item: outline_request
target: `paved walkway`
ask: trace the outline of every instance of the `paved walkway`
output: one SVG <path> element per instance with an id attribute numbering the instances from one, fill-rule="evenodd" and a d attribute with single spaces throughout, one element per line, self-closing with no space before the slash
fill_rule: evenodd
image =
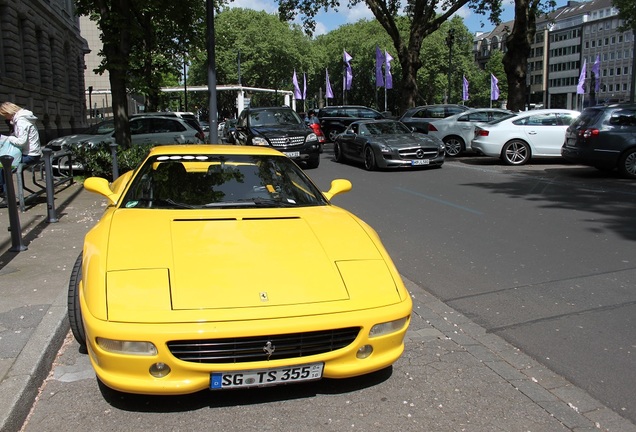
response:
<path id="1" fill-rule="evenodd" d="M 66 313 L 67 286 L 72 266 L 80 253 L 84 236 L 104 211 L 105 199 L 82 189 L 81 185 L 74 184 L 56 192 L 55 202 L 57 222 L 47 222 L 49 213 L 45 198 L 28 206 L 24 213 L 19 213 L 23 242 L 27 250 L 12 253 L 8 209 L 0 209 L 0 395 L 0 431 L 18 431 L 31 408 L 40 386 L 50 370 L 52 362 L 69 328 Z M 462 384 L 471 389 L 470 394 L 487 396 L 507 394 L 507 398 L 496 398 L 502 412 L 509 413 L 506 417 L 489 419 L 490 430 L 509 430 L 511 418 L 517 419 L 518 430 L 636 431 L 636 426 L 620 416 L 493 334 L 487 334 L 483 329 L 409 281 L 405 281 L 414 296 L 414 313 L 420 325 L 414 325 L 409 332 L 406 356 L 409 362 L 417 362 L 419 356 L 428 356 L 417 351 L 428 341 L 438 340 L 446 352 L 458 353 L 439 360 L 449 371 L 462 369 L 470 363 L 472 377 Z M 458 383 L 430 379 L 425 390 L 441 395 L 455 391 Z M 466 398 L 461 412 L 474 412 L 478 417 L 479 411 L 474 398 Z"/>

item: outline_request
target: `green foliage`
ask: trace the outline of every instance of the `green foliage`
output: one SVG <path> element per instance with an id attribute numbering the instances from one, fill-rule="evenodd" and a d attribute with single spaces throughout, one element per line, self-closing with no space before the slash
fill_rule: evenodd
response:
<path id="1" fill-rule="evenodd" d="M 69 150 L 72 154 L 73 160 L 82 165 L 86 177 L 94 176 L 106 178 L 112 180 L 113 164 L 112 152 L 109 143 L 103 142 L 93 147 L 76 144 L 70 145 Z M 145 145 L 135 145 L 125 149 L 121 147 L 117 147 L 117 159 L 119 172 L 125 172 L 136 168 L 144 159 L 153 145 L 147 144 Z"/>
<path id="2" fill-rule="evenodd" d="M 612 4 L 618 9 L 619 13 L 619 17 L 624 21 L 624 25 L 620 28 L 624 31 L 631 29 L 636 33 L 636 3 L 632 0 L 612 0 Z"/>
<path id="3" fill-rule="evenodd" d="M 375 87 L 375 58 L 376 46 L 383 52 L 388 51 L 395 59 L 391 64 L 391 72 L 393 76 L 394 89 L 387 92 L 387 109 L 393 112 L 397 111 L 400 86 L 401 69 L 390 39 L 382 29 L 377 21 L 361 20 L 352 24 L 344 25 L 333 31 L 316 39 L 315 44 L 322 66 L 312 78 L 322 90 L 323 100 L 325 91 L 326 82 L 325 69 L 329 71 L 330 83 L 334 93 L 334 98 L 329 100 L 329 105 L 352 104 L 369 106 L 384 111 L 384 89 Z M 352 89 L 343 96 L 343 60 L 344 50 L 352 56 L 351 64 L 353 73 Z"/>
<path id="4" fill-rule="evenodd" d="M 301 85 L 303 73 L 312 74 L 318 64 L 312 50 L 312 40 L 297 26 L 280 21 L 277 16 L 261 11 L 237 8 L 224 10 L 215 16 L 215 65 L 217 85 L 238 85 L 238 57 L 240 53 L 241 85 L 248 87 L 257 87 L 273 89 L 291 90 L 293 70 L 297 71 Z M 207 56 L 203 52 L 192 60 L 188 81 L 189 85 L 205 85 L 207 81 Z M 220 117 L 235 115 L 235 93 L 217 92 L 217 101 Z M 271 93 L 267 94 L 257 93 L 251 95 L 251 104 L 257 106 L 282 105 L 284 101 L 282 94 Z M 206 100 L 197 99 L 199 105 L 206 105 Z"/>

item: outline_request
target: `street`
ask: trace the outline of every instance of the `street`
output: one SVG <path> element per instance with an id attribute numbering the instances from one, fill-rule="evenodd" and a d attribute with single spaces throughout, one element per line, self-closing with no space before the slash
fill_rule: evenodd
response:
<path id="1" fill-rule="evenodd" d="M 632 421 L 636 421 L 636 356 L 636 336 L 633 331 L 636 325 L 636 271 L 634 249 L 636 238 L 636 183 L 594 169 L 564 164 L 560 159 L 536 160 L 523 167 L 510 167 L 493 158 L 471 156 L 448 160 L 442 169 L 429 171 L 367 173 L 360 168 L 343 165 L 335 168 L 327 161 L 312 175 L 323 189 L 327 187 L 329 176 L 341 175 L 353 181 L 353 190 L 335 202 L 359 215 L 378 231 L 402 274 L 491 332 L 502 337 L 554 371 L 562 375 Z"/>
<path id="2" fill-rule="evenodd" d="M 506 381 L 501 374 L 485 373 L 478 354 L 443 329 L 446 320 L 460 332 L 462 325 L 471 326 L 452 310 L 456 310 L 486 330 L 487 334 L 500 336 L 533 360 L 519 363 L 556 384 L 563 377 L 632 422 L 636 422 L 636 362 L 634 358 L 636 302 L 634 261 L 636 184 L 590 168 L 564 165 L 560 160 L 537 161 L 523 167 L 506 167 L 496 159 L 470 156 L 448 161 L 441 169 L 391 172 L 368 172 L 357 166 L 337 164 L 327 147 L 318 168 L 307 172 L 323 191 L 332 179 L 341 177 L 353 181 L 353 191 L 334 198 L 333 203 L 352 211 L 377 230 L 414 297 L 414 314 L 404 356 L 389 370 L 343 382 L 325 380 L 318 383 L 244 391 L 204 392 L 189 396 L 165 398 L 123 395 L 99 387 L 86 356 L 72 339 L 68 338 L 23 430 L 29 431 L 58 430 L 271 430 L 284 431 L 307 430 L 487 430 L 495 417 L 500 430 L 565 430 L 559 421 L 547 417 L 539 405 L 521 410 L 530 392 L 521 393 L 513 386 L 499 385 Z M 565 384 L 562 392 L 575 391 Z"/>

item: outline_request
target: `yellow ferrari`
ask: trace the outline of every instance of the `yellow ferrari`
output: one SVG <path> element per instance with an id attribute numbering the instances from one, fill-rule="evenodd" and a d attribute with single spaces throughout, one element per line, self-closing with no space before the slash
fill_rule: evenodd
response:
<path id="1" fill-rule="evenodd" d="M 295 163 L 274 149 L 261 147 L 190 145 L 154 147 L 140 166 L 110 184 L 105 178 L 86 178 L 84 187 L 107 198 L 109 205 L 98 223 L 86 235 L 83 250 L 71 273 L 68 297 L 69 319 L 74 336 L 87 351 L 99 380 L 109 387 L 124 392 L 146 394 L 186 394 L 206 389 L 217 390 L 275 385 L 331 378 L 348 378 L 390 367 L 402 353 L 412 308 L 411 298 L 376 232 L 356 216 L 330 203 L 331 198 L 352 188 L 349 180 L 333 180 L 329 192 L 322 193 Z"/>

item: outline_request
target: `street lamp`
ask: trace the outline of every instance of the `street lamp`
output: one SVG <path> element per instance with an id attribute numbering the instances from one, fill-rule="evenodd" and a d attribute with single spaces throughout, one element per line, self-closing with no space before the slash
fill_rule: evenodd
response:
<path id="1" fill-rule="evenodd" d="M 455 36 L 455 32 L 454 28 L 450 28 L 447 35 L 446 39 L 446 43 L 449 48 L 448 72 L 448 86 L 447 103 L 450 103 L 451 99 L 451 85 L 452 63 L 452 47 L 454 42 Z"/>

